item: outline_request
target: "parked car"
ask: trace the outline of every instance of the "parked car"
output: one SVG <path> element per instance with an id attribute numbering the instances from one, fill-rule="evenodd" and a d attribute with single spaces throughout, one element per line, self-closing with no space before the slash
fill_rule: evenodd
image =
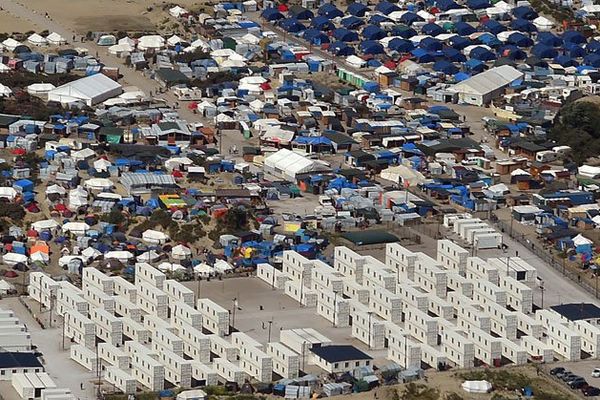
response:
<path id="1" fill-rule="evenodd" d="M 595 378 L 596 378 L 600 377 L 600 368 L 596 368 L 592 371 L 591 376 Z"/>
<path id="2" fill-rule="evenodd" d="M 564 382 L 568 382 L 568 381 L 573 379 L 578 376 L 569 371 L 561 375 L 560 379 L 564 381 Z"/>
<path id="3" fill-rule="evenodd" d="M 571 372 L 565 369 L 561 372 L 557 372 L 556 375 L 557 378 L 562 379 L 563 377 L 564 376 L 568 374 L 572 374 Z"/>
<path id="4" fill-rule="evenodd" d="M 563 367 L 556 367 L 550 370 L 550 372 L 551 375 L 555 375 L 558 376 L 558 374 L 566 372 L 566 369 Z"/>
<path id="5" fill-rule="evenodd" d="M 573 389 L 579 389 L 583 387 L 588 385 L 586 380 L 584 378 L 580 377 L 578 377 L 578 378 L 570 382 L 569 383 L 569 387 Z"/>
<path id="6" fill-rule="evenodd" d="M 600 388 L 592 386 L 588 386 L 581 389 L 583 395 L 587 397 L 595 396 L 599 396 L 600 394 Z"/>
<path id="7" fill-rule="evenodd" d="M 564 380 L 567 384 L 569 384 L 573 381 L 580 378 L 582 379 L 584 378 L 578 375 L 572 374 L 574 375 L 570 376 Z"/>

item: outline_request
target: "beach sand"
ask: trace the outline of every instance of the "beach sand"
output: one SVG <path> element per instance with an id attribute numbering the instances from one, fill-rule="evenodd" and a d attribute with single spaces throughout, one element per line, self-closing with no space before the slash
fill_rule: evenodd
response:
<path id="1" fill-rule="evenodd" d="M 8 12 L 4 11 L 0 11 L 0 33 L 24 33 L 30 31 L 36 31 L 41 29 L 35 25 L 31 22 L 23 19 L 12 16 Z"/>

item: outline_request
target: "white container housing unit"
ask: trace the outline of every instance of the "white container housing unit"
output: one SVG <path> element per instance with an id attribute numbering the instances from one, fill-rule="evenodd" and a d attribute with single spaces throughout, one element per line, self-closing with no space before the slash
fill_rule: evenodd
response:
<path id="1" fill-rule="evenodd" d="M 197 301 L 197 309 L 202 313 L 202 318 L 203 328 L 211 332 L 220 336 L 225 336 L 229 334 L 229 311 L 225 309 L 210 299 L 204 298 Z"/>
<path id="2" fill-rule="evenodd" d="M 473 281 L 462 276 L 457 273 L 453 272 L 447 272 L 447 283 L 448 289 L 453 290 L 451 291 L 457 292 L 471 299 L 473 295 Z"/>
<path id="3" fill-rule="evenodd" d="M 137 322 L 142 322 L 143 309 L 139 306 L 133 303 L 127 298 L 124 296 L 116 296 L 113 297 L 115 304 L 115 315 L 121 317 L 128 317 Z"/>
<path id="4" fill-rule="evenodd" d="M 500 362 L 502 355 L 502 338 L 496 338 L 480 329 L 473 327 L 466 331 L 469 339 L 474 343 L 475 351 L 475 358 L 490 366 L 493 366 Z"/>
<path id="5" fill-rule="evenodd" d="M 387 359 L 397 363 L 403 368 L 420 368 L 422 359 L 421 352 L 421 343 L 418 343 L 400 328 L 396 326 L 394 329 L 387 329 L 388 349 Z M 392 325 L 389 322 L 388 325 Z"/>
<path id="6" fill-rule="evenodd" d="M 359 284 L 352 279 L 346 277 L 343 281 L 343 295 L 347 297 L 357 301 L 364 305 L 368 305 L 370 293 L 369 289 L 364 286 Z"/>
<path id="7" fill-rule="evenodd" d="M 137 382 L 134 377 L 124 370 L 114 366 L 110 366 L 105 369 L 104 378 L 108 383 L 112 385 L 120 391 L 125 394 L 135 394 L 137 387 Z"/>
<path id="8" fill-rule="evenodd" d="M 396 323 L 402 321 L 402 301 L 400 295 L 398 295 L 381 287 L 373 286 L 370 289 L 369 306 L 378 316 L 388 321 Z"/>
<path id="9" fill-rule="evenodd" d="M 266 263 L 262 263 L 257 265 L 257 277 L 272 287 L 276 289 L 284 289 L 285 282 L 291 279 L 288 275 L 277 269 L 271 265 Z"/>
<path id="10" fill-rule="evenodd" d="M 278 342 L 272 342 L 267 344 L 266 349 L 266 354 L 270 356 L 272 360 L 273 372 L 282 377 L 288 379 L 294 379 L 299 377 L 300 362 L 300 358 L 298 354 L 284 345 Z"/>
<path id="11" fill-rule="evenodd" d="M 113 281 L 113 285 L 114 295 L 124 297 L 130 301 L 135 304 L 137 301 L 137 290 L 136 286 L 132 283 L 126 280 L 120 276 L 110 277 Z"/>
<path id="12" fill-rule="evenodd" d="M 336 246 L 334 249 L 334 269 L 343 275 L 354 280 L 359 284 L 363 285 L 363 273 L 365 261 L 364 257 L 344 246 Z"/>
<path id="13" fill-rule="evenodd" d="M 129 369 L 129 365 L 130 361 L 129 355 L 122 349 L 112 345 L 108 343 L 98 343 L 98 357 L 103 361 L 103 365 L 110 365 L 116 367 L 120 369 L 125 370 Z"/>
<path id="14" fill-rule="evenodd" d="M 218 374 L 224 381 L 229 382 L 235 382 L 240 385 L 244 383 L 248 377 L 244 370 L 239 366 L 225 359 L 221 358 L 216 358 L 213 363 L 213 367 L 214 367 Z"/>
<path id="15" fill-rule="evenodd" d="M 157 329 L 152 332 L 152 349 L 157 353 L 162 350 L 165 349 L 169 350 L 181 357 L 183 356 L 183 341 L 180 337 L 168 330 L 164 329 Z"/>
<path id="16" fill-rule="evenodd" d="M 114 281 L 113 279 L 97 269 L 93 267 L 87 267 L 82 269 L 82 285 L 84 289 L 89 286 L 92 286 L 104 293 L 111 296 L 114 295 Z"/>
<path id="17" fill-rule="evenodd" d="M 517 281 L 514 277 L 510 276 L 500 276 L 499 281 L 499 287 L 506 291 L 507 299 L 507 305 L 514 309 L 527 314 L 531 313 L 533 309 L 533 290 L 528 286 L 520 281 Z"/>
<path id="18" fill-rule="evenodd" d="M 64 336 L 72 340 L 72 341 L 90 349 L 94 349 L 96 341 L 96 327 L 94 322 L 86 316 L 74 310 L 69 310 L 63 315 L 64 321 Z"/>
<path id="19" fill-rule="evenodd" d="M 88 370 L 95 374 L 96 374 L 99 366 L 99 360 L 94 350 L 89 349 L 82 345 L 75 344 L 70 346 L 70 358 Z"/>
<path id="20" fill-rule="evenodd" d="M 42 272 L 30 272 L 29 279 L 28 292 L 31 298 L 40 303 L 45 307 L 49 308 L 52 302 L 57 296 L 57 292 L 60 286 L 60 285 L 51 278 Z"/>
<path id="21" fill-rule="evenodd" d="M 178 336 L 183 340 L 183 350 L 184 354 L 194 360 L 199 360 L 200 362 L 209 363 L 211 358 L 211 341 L 209 335 L 202 334 L 201 330 L 188 325 L 184 322 L 181 322 L 178 326 Z"/>
<path id="22" fill-rule="evenodd" d="M 467 257 L 469 256 L 469 252 L 453 242 L 449 240 L 438 240 L 437 245 L 437 260 L 444 268 L 457 273 L 462 276 L 465 276 Z"/>
<path id="23" fill-rule="evenodd" d="M 136 379 L 138 383 L 153 391 L 159 391 L 164 389 L 165 375 L 164 367 L 156 358 L 152 357 L 150 352 L 146 349 L 135 348 L 127 346 L 131 342 L 127 342 L 125 347 L 129 353 L 131 364 L 131 375 Z"/>
<path id="24" fill-rule="evenodd" d="M 318 295 L 316 291 L 310 289 L 302 284 L 300 281 L 289 280 L 284 283 L 284 293 L 301 304 L 308 308 L 313 308 L 317 307 Z"/>
<path id="25" fill-rule="evenodd" d="M 19 396 L 23 399 L 29 399 L 40 398 L 44 389 L 52 389 L 58 387 L 46 372 L 41 372 L 35 373 L 31 372 L 29 373 L 16 373 L 12 374 L 11 382 L 13 387 Z"/>
<path id="26" fill-rule="evenodd" d="M 427 313 L 414 309 L 409 308 L 404 312 L 405 322 L 405 329 L 410 335 L 418 340 L 431 346 L 437 345 L 438 327 L 438 318 L 429 316 Z"/>
<path id="27" fill-rule="evenodd" d="M 137 305 L 141 307 L 144 312 L 165 320 L 168 318 L 168 297 L 166 293 L 146 281 L 140 281 L 140 283 L 135 283 L 138 288 L 137 299 Z"/>
<path id="28" fill-rule="evenodd" d="M 214 354 L 219 358 L 223 358 L 230 361 L 236 361 L 239 356 L 239 348 L 226 339 L 218 335 L 214 334 L 207 335 L 210 341 L 210 351 Z"/>
<path id="29" fill-rule="evenodd" d="M 115 297 L 106 294 L 99 289 L 94 286 L 90 285 L 83 288 L 83 298 L 88 302 L 91 307 L 89 308 L 94 308 L 94 307 L 103 309 L 109 313 L 114 315 L 115 309 Z"/>
<path id="30" fill-rule="evenodd" d="M 415 261 L 415 273 L 414 282 L 420 287 L 426 291 L 434 294 L 441 298 L 445 298 L 447 291 L 447 271 L 439 265 L 437 261 L 423 253 L 417 253 L 417 258 Z"/>
<path id="31" fill-rule="evenodd" d="M 121 319 L 100 308 L 92 308 L 90 312 L 90 320 L 96 324 L 96 335 L 104 341 L 116 346 L 120 346 L 123 341 L 123 324 Z"/>
<path id="32" fill-rule="evenodd" d="M 141 282 L 145 282 L 161 290 L 163 289 L 164 283 L 166 279 L 166 275 L 162 272 L 148 263 L 143 262 L 141 263 L 135 263 L 135 286 L 139 287 Z"/>
<path id="33" fill-rule="evenodd" d="M 192 371 L 193 387 L 200 386 L 213 386 L 218 384 L 218 380 L 219 376 L 216 370 L 213 366 L 208 365 L 198 361 L 193 360 L 191 363 L 192 367 Z"/>
<path id="34" fill-rule="evenodd" d="M 164 367 L 165 379 L 172 384 L 184 388 L 190 388 L 192 384 L 192 360 L 186 360 L 179 355 L 163 347 L 158 353 L 158 360 Z"/>
<path id="35" fill-rule="evenodd" d="M 186 304 L 191 307 L 194 307 L 195 295 L 193 291 L 177 281 L 168 279 L 164 281 L 163 291 L 167 294 L 169 300 L 168 301 L 169 307 L 176 303 L 181 302 Z"/>
<path id="36" fill-rule="evenodd" d="M 399 284 L 398 283 L 396 292 L 400 299 L 404 308 L 412 307 L 424 312 L 427 312 L 429 307 L 429 293 L 424 292 L 417 286 L 413 283 L 405 283 Z"/>
<path id="37" fill-rule="evenodd" d="M 89 310 L 89 304 L 81 295 L 80 297 L 79 291 L 76 291 L 69 288 L 60 288 L 57 292 L 57 313 L 62 316 L 68 310 L 74 310 L 84 315 L 87 315 Z"/>
<path id="38" fill-rule="evenodd" d="M 385 323 L 377 319 L 373 312 L 355 311 L 351 312 L 352 320 L 352 337 L 356 338 L 365 344 L 371 349 L 377 350 L 385 348 Z"/>
<path id="39" fill-rule="evenodd" d="M 386 265 L 396 271 L 398 275 L 408 279 L 414 281 L 415 263 L 418 256 L 414 253 L 402 246 L 396 243 L 390 243 L 386 245 Z M 400 278 L 396 281 L 400 284 Z"/>
<path id="40" fill-rule="evenodd" d="M 542 341 L 531 336 L 524 335 L 520 338 L 520 342 L 522 347 L 526 350 L 528 355 L 532 361 L 544 362 L 548 363 L 554 361 L 554 352 L 553 347 Z"/>
<path id="41" fill-rule="evenodd" d="M 457 329 L 444 329 L 441 333 L 441 347 L 448 360 L 460 368 L 470 368 L 474 367 L 475 355 L 475 350 L 473 341 L 468 338 L 465 332 L 460 331 Z"/>
<path id="42" fill-rule="evenodd" d="M 138 342 L 144 344 L 148 343 L 150 339 L 150 333 L 151 331 L 142 324 L 133 320 L 128 317 L 122 317 L 121 319 L 123 326 L 123 336 L 130 339 Z"/>
<path id="43" fill-rule="evenodd" d="M 324 288 L 318 290 L 317 310 L 317 314 L 329 321 L 336 327 L 344 328 L 349 326 L 350 307 L 348 300 L 344 300 L 342 293 L 333 292 Z"/>
<path id="44" fill-rule="evenodd" d="M 283 252 L 283 257 L 282 271 L 293 280 L 301 283 L 307 287 L 311 287 L 311 271 L 313 267 L 313 262 L 296 252 L 294 251 L 288 250 Z"/>

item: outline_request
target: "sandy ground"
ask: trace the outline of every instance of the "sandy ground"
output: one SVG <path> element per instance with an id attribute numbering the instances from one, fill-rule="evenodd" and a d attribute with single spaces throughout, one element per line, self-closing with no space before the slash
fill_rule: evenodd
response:
<path id="1" fill-rule="evenodd" d="M 40 30 L 38 26 L 31 22 L 25 19 L 16 17 L 5 11 L 0 11 L 0 32 L 3 33 L 24 33 L 33 30 L 33 31 Z"/>

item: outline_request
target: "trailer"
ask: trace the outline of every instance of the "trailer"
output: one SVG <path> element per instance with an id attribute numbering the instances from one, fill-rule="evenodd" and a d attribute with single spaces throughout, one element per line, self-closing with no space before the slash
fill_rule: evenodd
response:
<path id="1" fill-rule="evenodd" d="M 267 344 L 266 350 L 266 354 L 271 357 L 272 360 L 273 372 L 285 379 L 295 379 L 299 377 L 300 362 L 300 358 L 298 354 L 284 345 L 278 342 L 272 342 Z"/>
<path id="2" fill-rule="evenodd" d="M 96 335 L 104 341 L 116 346 L 120 346 L 123 341 L 123 324 L 121 319 L 116 317 L 103 309 L 99 308 L 92 308 L 90 312 L 90 320 L 96 324 Z"/>
<path id="3" fill-rule="evenodd" d="M 135 286 L 139 287 L 142 281 L 158 289 L 162 290 L 166 279 L 166 275 L 162 272 L 148 263 L 143 262 L 141 263 L 135 263 Z"/>
<path id="4" fill-rule="evenodd" d="M 225 309 L 208 298 L 198 299 L 197 308 L 202 313 L 202 318 L 203 328 L 211 332 L 220 336 L 225 336 L 230 333 L 229 328 L 229 311 Z"/>
<path id="5" fill-rule="evenodd" d="M 386 261 L 386 265 L 397 272 L 398 278 L 401 276 L 414 282 L 415 263 L 417 258 L 417 255 L 404 247 L 396 243 L 388 243 L 386 246 L 386 251 L 385 255 Z M 399 284 L 400 279 L 396 280 Z"/>
<path id="6" fill-rule="evenodd" d="M 87 267 L 82 269 L 82 286 L 85 293 L 85 288 L 91 286 L 104 293 L 110 296 L 114 295 L 114 280 L 103 273 L 97 269 L 93 267 Z"/>
<path id="7" fill-rule="evenodd" d="M 124 370 L 114 366 L 108 366 L 105 371 L 104 378 L 108 383 L 112 385 L 120 391 L 125 394 L 135 394 L 137 389 L 137 382 L 135 378 L 127 372 L 124 371 Z"/>
<path id="8" fill-rule="evenodd" d="M 51 389 L 56 388 L 56 385 L 47 373 L 43 372 L 36 373 L 16 373 L 12 374 L 11 382 L 13 387 L 19 396 L 23 399 L 32 399 L 41 397 L 41 394 L 44 389 Z"/>
<path id="9" fill-rule="evenodd" d="M 179 302 L 187 305 L 193 308 L 194 307 L 195 295 L 193 291 L 185 286 L 179 282 L 174 280 L 169 279 L 164 281 L 163 291 L 167 294 L 168 298 L 168 302 L 169 306 Z"/>
<path id="10" fill-rule="evenodd" d="M 285 282 L 291 279 L 287 274 L 277 269 L 271 265 L 266 263 L 257 264 L 257 271 L 256 269 L 257 277 L 263 281 L 271 286 L 272 288 L 281 290 L 284 289 Z"/>

